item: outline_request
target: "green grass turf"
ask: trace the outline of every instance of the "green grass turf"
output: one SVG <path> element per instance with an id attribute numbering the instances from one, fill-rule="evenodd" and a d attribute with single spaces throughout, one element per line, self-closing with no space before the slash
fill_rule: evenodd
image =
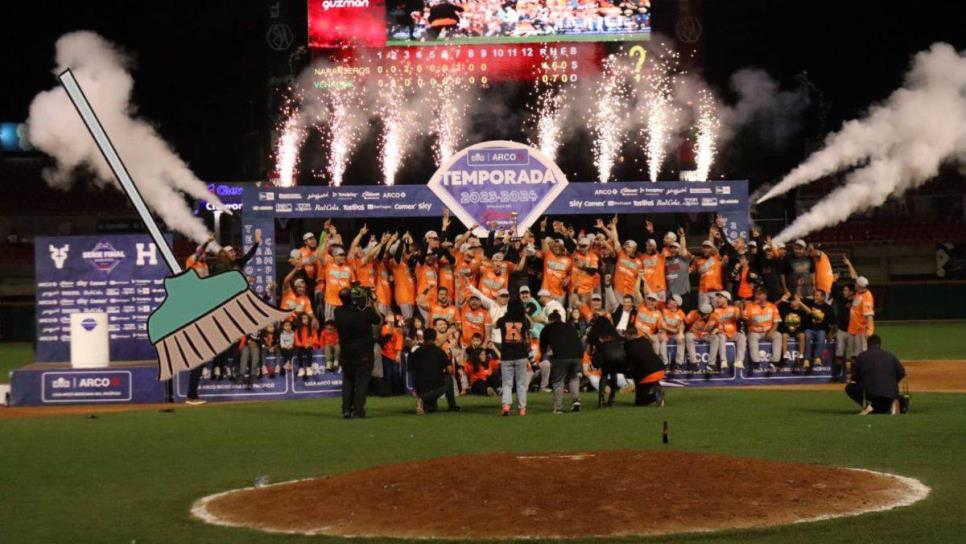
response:
<path id="1" fill-rule="evenodd" d="M 175 414 L 150 411 L 98 415 L 96 419 L 74 416 L 0 421 L 0 540 L 6 544 L 50 542 L 225 543 L 332 542 L 340 539 L 262 534 L 254 531 L 210 526 L 189 517 L 189 507 L 197 497 L 249 485 L 261 474 L 280 481 L 342 472 L 373 465 L 480 451 L 561 451 L 632 448 L 709 452 L 888 471 L 918 478 L 934 489 L 921 503 L 896 511 L 761 530 L 647 539 L 652 542 L 817 544 L 868 542 L 938 543 L 961 542 L 966 528 L 966 505 L 961 496 L 966 483 L 966 394 L 916 394 L 913 413 L 903 417 L 853 416 L 856 407 L 839 392 L 719 390 L 672 390 L 667 409 L 620 407 L 602 411 L 589 406 L 581 414 L 551 415 L 547 394 L 531 395 L 531 416 L 498 418 L 495 399 L 463 399 L 464 413 L 415 417 L 410 398 L 370 399 L 370 419 L 347 421 L 338 418 L 338 399 L 176 408 Z M 607 489 L 561 490 L 560 501 L 573 492 L 606 495 Z M 669 421 L 670 445 L 661 445 L 661 422 Z"/>
<path id="2" fill-rule="evenodd" d="M 570 34 L 508 37 L 465 37 L 448 39 L 437 41 L 424 41 L 400 39 L 387 39 L 387 46 L 437 46 L 470 44 L 483 45 L 491 45 L 529 43 L 583 42 L 642 41 L 650 40 L 650 32 L 638 33 L 598 34 Z"/>
<path id="3" fill-rule="evenodd" d="M 955 359 L 966 360 L 966 321 L 935 321 L 933 322 L 882 322 L 876 324 L 876 332 L 882 336 L 884 348 L 895 352 L 900 359 L 910 360 L 921 359 Z"/>
<path id="4" fill-rule="evenodd" d="M 30 343 L 21 343 L 0 343 L 0 383 L 9 383 L 9 375 L 10 371 L 34 362 L 34 354 L 33 349 Z"/>

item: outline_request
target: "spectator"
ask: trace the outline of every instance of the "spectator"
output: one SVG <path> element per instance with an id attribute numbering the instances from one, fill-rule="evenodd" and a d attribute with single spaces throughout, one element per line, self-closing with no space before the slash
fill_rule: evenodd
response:
<path id="1" fill-rule="evenodd" d="M 681 296 L 676 294 L 670 296 L 664 309 L 662 309 L 663 335 L 659 353 L 665 365 L 670 366 L 668 347 L 668 340 L 673 339 L 676 347 L 674 368 L 683 369 L 686 351 L 685 344 L 685 324 L 686 316 L 680 308 L 682 301 Z"/>
<path id="2" fill-rule="evenodd" d="M 763 286 L 755 290 L 755 301 L 751 304 L 746 305 L 744 311 L 744 318 L 748 332 L 748 342 L 750 350 L 750 357 L 755 370 L 762 370 L 765 362 L 770 365 L 764 369 L 771 371 L 777 370 L 775 365 L 780 362 L 782 354 L 782 336 L 777 327 L 781 322 L 780 314 L 776 306 L 768 300 L 768 292 Z M 763 337 L 771 343 L 771 352 L 770 363 L 768 358 L 762 361 L 759 342 Z"/>
<path id="3" fill-rule="evenodd" d="M 807 308 L 802 304 L 800 295 L 792 295 L 786 292 L 780 300 L 778 307 L 781 319 L 778 331 L 782 333 L 783 345 L 783 360 L 795 369 L 799 366 L 797 360 L 801 358 L 804 352 L 805 340 L 804 326 L 808 316 Z M 791 350 L 790 341 L 793 337 L 796 341 L 797 353 Z M 810 369 L 811 361 L 805 360 L 802 365 L 805 370 Z"/>
<path id="4" fill-rule="evenodd" d="M 436 330 L 432 329 L 427 329 L 424 334 L 424 343 L 412 355 L 410 359 L 414 385 L 414 391 L 417 401 L 417 415 L 436 412 L 438 408 L 438 399 L 445 395 L 449 411 L 459 411 L 455 396 L 451 363 L 449 357 L 437 344 Z"/>
<path id="5" fill-rule="evenodd" d="M 339 366 L 339 359 L 340 353 L 338 333 L 336 329 L 334 320 L 328 320 L 324 323 L 319 342 L 320 346 L 323 350 L 323 354 L 326 371 L 336 371 Z"/>
<path id="6" fill-rule="evenodd" d="M 692 368 L 695 371 L 699 369 L 700 359 L 697 349 L 697 342 L 704 342 L 708 344 L 708 356 L 706 366 L 709 372 L 715 366 L 719 352 L 719 337 L 714 332 L 715 324 L 712 318 L 713 307 L 707 303 L 702 305 L 697 309 L 690 312 L 686 317 L 685 322 L 688 327 L 685 337 L 686 346 Z"/>
<path id="7" fill-rule="evenodd" d="M 499 385 L 498 374 L 495 373 L 490 361 L 498 361 L 499 356 L 492 347 L 484 347 L 482 335 L 474 334 L 471 345 L 464 352 L 464 359 L 463 366 L 469 382 L 469 391 L 475 395 L 496 396 L 496 389 Z"/>
<path id="8" fill-rule="evenodd" d="M 736 348 L 736 354 L 734 362 L 735 369 L 743 369 L 746 352 L 747 339 L 745 334 L 739 330 L 740 323 L 742 315 L 740 310 L 735 306 L 731 304 L 731 294 L 727 291 L 720 291 L 715 298 L 715 309 L 712 313 L 713 333 L 718 335 L 718 342 L 720 369 L 728 369 L 727 348 L 727 342 L 734 341 Z"/>
<path id="9" fill-rule="evenodd" d="M 805 361 L 811 361 L 812 369 L 823 366 L 822 354 L 825 348 L 825 343 L 833 322 L 834 309 L 826 301 L 826 292 L 817 288 L 813 292 L 813 300 L 809 303 L 802 303 L 807 312 L 805 324 L 805 340 L 804 355 Z"/>
<path id="10" fill-rule="evenodd" d="M 867 278 L 858 275 L 850 260 L 845 256 L 844 261 L 849 270 L 850 275 L 855 281 L 856 289 L 851 302 L 848 331 L 849 335 L 849 356 L 853 359 L 867 349 L 867 338 L 874 333 L 874 298 L 868 288 L 869 282 Z"/>
<path id="11" fill-rule="evenodd" d="M 881 339 L 876 335 L 869 335 L 868 340 L 868 350 L 858 355 L 854 364 L 851 378 L 845 389 L 847 395 L 862 407 L 858 415 L 866 415 L 870 413 L 897 415 L 905 410 L 899 394 L 898 384 L 906 375 L 904 367 L 893 354 L 881 348 Z"/>
<path id="12" fill-rule="evenodd" d="M 560 313 L 555 311 L 549 315 L 549 323 L 542 331 L 540 338 L 540 351 L 544 359 L 550 358 L 551 369 L 550 373 L 553 385 L 554 413 L 562 413 L 563 393 L 564 382 L 566 383 L 572 399 L 571 411 L 580 411 L 579 380 L 583 350 L 578 330 L 571 324 L 564 322 Z"/>
<path id="13" fill-rule="evenodd" d="M 799 239 L 794 242 L 791 255 L 785 259 L 782 279 L 784 292 L 789 292 L 802 298 L 810 297 L 814 288 L 815 278 L 815 263 L 808 254 L 808 245 L 804 240 Z"/>
<path id="14" fill-rule="evenodd" d="M 526 416 L 528 378 L 527 371 L 529 364 L 530 340 L 530 324 L 522 304 L 518 299 L 513 299 L 508 305 L 505 314 L 497 320 L 495 326 L 500 342 L 498 346 L 501 356 L 501 369 L 503 389 L 502 402 L 502 416 L 508 416 L 511 408 L 513 389 L 515 385 L 517 396 L 518 412 L 520 416 Z"/>

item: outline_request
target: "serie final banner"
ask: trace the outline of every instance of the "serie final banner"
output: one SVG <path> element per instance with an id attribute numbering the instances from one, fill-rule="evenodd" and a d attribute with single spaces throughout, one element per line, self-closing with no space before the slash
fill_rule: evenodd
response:
<path id="1" fill-rule="evenodd" d="M 36 321 L 37 333 L 36 361 L 41 362 L 65 362 L 70 360 L 70 314 L 78 312 L 104 312 L 108 314 L 110 357 L 112 361 L 152 360 L 157 356 L 148 338 L 146 328 L 147 318 L 164 298 L 163 280 L 169 272 L 156 246 L 148 235 L 102 235 L 87 236 L 38 237 L 35 242 L 36 295 L 37 311 Z"/>

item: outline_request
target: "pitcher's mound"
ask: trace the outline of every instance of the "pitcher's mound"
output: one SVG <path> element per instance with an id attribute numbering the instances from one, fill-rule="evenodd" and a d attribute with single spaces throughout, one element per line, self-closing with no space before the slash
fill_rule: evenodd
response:
<path id="1" fill-rule="evenodd" d="M 665 534 L 767 526 L 851 515 L 908 505 L 924 497 L 930 490 L 916 480 L 868 471 L 686 452 L 633 450 L 578 453 L 485 453 L 379 466 L 334 476 L 231 491 L 200 499 L 191 510 L 198 517 L 216 524 L 288 533 L 407 538 L 482 539 L 588 537 Z"/>

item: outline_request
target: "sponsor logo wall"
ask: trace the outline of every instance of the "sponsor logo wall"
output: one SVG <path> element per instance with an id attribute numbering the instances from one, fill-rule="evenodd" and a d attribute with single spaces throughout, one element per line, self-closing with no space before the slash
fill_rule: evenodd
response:
<path id="1" fill-rule="evenodd" d="M 111 361 L 152 360 L 157 356 L 147 337 L 146 324 L 148 316 L 164 299 L 163 280 L 169 272 L 156 246 L 147 235 L 106 235 L 91 236 L 40 237 L 36 239 L 35 263 L 37 287 L 36 292 L 36 361 L 41 362 L 64 362 L 70 360 L 70 314 L 78 312 L 107 312 Z"/>
<path id="2" fill-rule="evenodd" d="M 153 365 L 131 366 L 115 369 L 50 370 L 32 368 L 15 370 L 11 377 L 11 406 L 31 406 L 100 403 L 156 403 L 165 401 L 165 385 L 157 380 L 157 368 Z"/>

